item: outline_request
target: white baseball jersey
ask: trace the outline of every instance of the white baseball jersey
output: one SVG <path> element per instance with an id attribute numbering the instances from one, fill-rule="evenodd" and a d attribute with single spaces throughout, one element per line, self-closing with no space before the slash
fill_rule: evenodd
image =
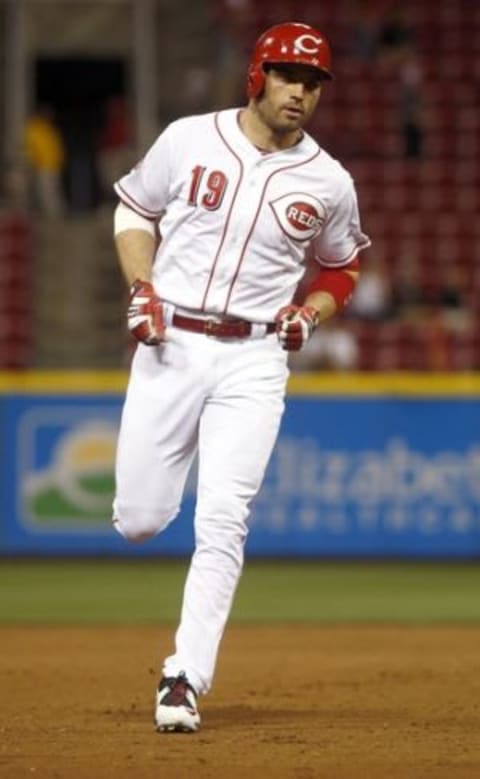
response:
<path id="1" fill-rule="evenodd" d="M 153 284 L 162 299 L 180 307 L 220 315 L 226 315 L 257 322 L 273 321 L 279 309 L 290 303 L 305 269 L 305 255 L 307 248 L 323 266 L 340 268 L 348 265 L 360 250 L 371 242 L 361 230 L 354 184 L 348 172 L 306 133 L 298 144 L 285 150 L 265 153 L 255 147 L 242 132 L 238 122 L 240 109 L 236 108 L 213 113 L 183 118 L 170 124 L 159 137 L 139 164 L 115 184 L 115 190 L 125 204 L 143 216 L 160 222 L 161 241 L 153 267 Z"/>

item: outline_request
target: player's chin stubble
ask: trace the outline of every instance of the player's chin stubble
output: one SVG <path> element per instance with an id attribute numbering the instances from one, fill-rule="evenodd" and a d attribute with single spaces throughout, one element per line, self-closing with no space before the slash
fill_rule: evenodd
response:
<path id="1" fill-rule="evenodd" d="M 286 135 L 301 129 L 305 121 L 305 115 L 303 114 L 297 117 L 288 117 L 284 112 L 282 107 L 274 110 L 270 109 L 265 110 L 264 106 L 257 106 L 258 113 L 262 121 L 270 130 L 279 135 Z"/>

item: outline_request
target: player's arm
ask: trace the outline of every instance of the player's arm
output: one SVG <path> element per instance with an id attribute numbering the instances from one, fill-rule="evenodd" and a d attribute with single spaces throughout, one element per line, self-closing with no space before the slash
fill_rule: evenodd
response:
<path id="1" fill-rule="evenodd" d="M 116 237 L 115 241 L 119 260 L 122 271 L 129 287 L 131 286 L 136 279 L 150 280 L 151 276 L 152 260 L 155 248 L 155 239 L 146 232 L 142 230 L 132 229 L 121 233 Z"/>
<path id="2" fill-rule="evenodd" d="M 322 269 L 312 282 L 304 302 L 304 306 L 312 307 L 317 312 L 316 317 L 318 323 L 328 319 L 347 305 L 353 294 L 359 277 L 358 264 L 356 260 L 355 269 Z"/>
<path id="3" fill-rule="evenodd" d="M 280 310 L 276 318 L 277 326 L 277 332 L 282 348 L 288 351 L 298 351 L 308 340 L 319 323 L 328 319 L 345 307 L 351 298 L 358 280 L 359 272 L 358 260 L 356 258 L 346 269 L 338 269 L 322 268 L 309 285 L 303 305 L 299 306 L 287 306 Z"/>
<path id="4" fill-rule="evenodd" d="M 151 283 L 151 275 L 154 256 L 157 244 L 154 222 L 138 214 L 121 202 L 116 209 L 114 219 L 115 244 L 120 266 L 129 287 L 130 294 L 127 318 L 129 329 L 136 339 L 148 345 L 157 345 L 164 339 L 165 329 L 162 304 Z"/>
<path id="5" fill-rule="evenodd" d="M 137 280 L 151 281 L 151 272 L 156 245 L 155 225 L 153 221 L 145 218 L 120 201 L 115 211 L 114 218 L 114 225 L 115 243 L 120 266 L 129 288 Z"/>

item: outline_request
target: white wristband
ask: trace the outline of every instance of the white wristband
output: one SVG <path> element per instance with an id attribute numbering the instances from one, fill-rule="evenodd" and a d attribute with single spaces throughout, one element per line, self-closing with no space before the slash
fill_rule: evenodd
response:
<path id="1" fill-rule="evenodd" d="M 118 234 L 127 230 L 142 230 L 148 233 L 153 237 L 155 237 L 155 223 L 152 221 L 140 215 L 127 206 L 121 201 L 116 208 L 114 214 L 114 235 L 117 236 Z"/>

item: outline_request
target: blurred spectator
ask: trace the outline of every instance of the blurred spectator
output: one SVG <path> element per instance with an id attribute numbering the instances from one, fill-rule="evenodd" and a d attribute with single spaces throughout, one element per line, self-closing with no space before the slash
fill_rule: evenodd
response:
<path id="1" fill-rule="evenodd" d="M 377 46 L 378 46 L 378 58 L 383 68 L 388 69 L 395 66 L 402 61 L 406 50 L 411 50 L 414 46 L 414 42 L 412 30 L 406 19 L 406 4 L 400 1 L 396 1 L 387 10 L 379 26 Z"/>
<path id="2" fill-rule="evenodd" d="M 255 25 L 255 12 L 252 0 L 217 0 L 213 9 L 213 28 L 216 39 L 214 47 L 215 57 L 213 64 L 213 71 L 215 76 L 214 97 L 214 105 L 222 109 L 228 105 L 234 105 L 244 100 L 248 59 L 247 43 L 256 37 L 256 30 L 251 30 Z"/>
<path id="3" fill-rule="evenodd" d="M 423 146 L 424 134 L 422 116 L 422 73 L 417 54 L 413 48 L 406 47 L 399 62 L 399 118 L 403 141 L 403 157 L 418 159 L 423 155 Z"/>
<path id="4" fill-rule="evenodd" d="M 352 55 L 361 62 L 367 65 L 374 64 L 378 54 L 379 36 L 379 29 L 381 14 L 381 9 L 378 2 L 377 3 L 370 0 L 354 0 L 351 4 L 350 13 L 352 21 L 352 34 L 351 47 Z"/>
<path id="5" fill-rule="evenodd" d="M 210 110 L 211 106 L 211 95 L 212 85 L 215 81 L 213 71 L 206 66 L 197 64 L 186 69 L 184 76 L 183 92 L 184 104 L 184 110 L 193 113 L 202 113 Z"/>
<path id="6" fill-rule="evenodd" d="M 453 310 L 460 310 L 467 306 L 467 302 L 468 291 L 466 274 L 464 268 L 456 264 L 449 264 L 443 269 L 441 285 L 439 292 L 439 303 L 448 309 Z"/>
<path id="7" fill-rule="evenodd" d="M 395 70 L 396 66 L 403 57 L 404 51 L 414 45 L 412 29 L 406 20 L 405 7 L 403 3 L 396 0 L 389 2 L 385 0 L 351 0 L 349 10 L 352 37 L 350 50 L 353 56 L 363 63 L 377 65 L 384 71 Z"/>
<path id="8" fill-rule="evenodd" d="M 2 179 L 0 183 L 0 208 L 4 208 L 18 210 L 24 210 L 27 205 L 27 187 L 24 166 L 20 162 L 5 165 L 2 171 Z"/>
<path id="9" fill-rule="evenodd" d="M 392 283 L 395 309 L 402 332 L 414 333 L 414 346 L 409 354 L 408 361 L 403 367 L 415 370 L 428 370 L 441 371 L 452 370 L 455 365 L 455 338 L 459 337 L 467 340 L 474 330 L 474 315 L 470 308 L 469 293 L 464 268 L 454 264 L 446 266 L 443 271 L 436 269 L 426 276 L 432 280 L 432 284 L 422 285 L 420 269 L 412 258 L 405 257 L 398 265 Z"/>
<path id="10" fill-rule="evenodd" d="M 395 315 L 403 319 L 407 319 L 417 316 L 421 311 L 421 307 L 425 302 L 421 282 L 419 266 L 415 258 L 406 254 L 402 254 L 398 257 L 395 269 L 392 275 L 392 305 Z"/>
<path id="11" fill-rule="evenodd" d="M 420 368 L 435 371 L 449 371 L 452 367 L 448 332 L 443 320 L 441 307 L 435 306 L 429 306 L 426 310 L 421 325 L 419 342 L 420 362 Z"/>
<path id="12" fill-rule="evenodd" d="M 98 135 L 100 123 L 100 105 L 95 101 L 87 110 L 82 101 L 72 102 L 63 114 L 62 126 L 66 145 L 68 152 L 68 159 L 65 173 L 66 195 L 70 213 L 77 215 L 88 213 L 97 208 L 101 201 L 100 169 L 98 150 Z"/>
<path id="13" fill-rule="evenodd" d="M 387 76 L 394 76 L 397 85 L 398 93 L 397 100 L 400 132 L 402 136 L 402 153 L 404 157 L 417 159 L 422 156 L 424 135 L 422 117 L 422 84 L 423 76 L 412 28 L 407 21 L 405 4 L 401 2 L 393 2 L 379 27 L 377 45 L 377 62 L 380 72 Z"/>
<path id="14" fill-rule="evenodd" d="M 324 322 L 317 328 L 310 339 L 300 352 L 292 352 L 289 356 L 289 364 L 292 371 L 338 370 L 343 371 L 352 370 L 357 367 L 359 351 L 355 334 L 344 325 L 340 320 Z"/>
<path id="15" fill-rule="evenodd" d="M 48 105 L 40 105 L 36 110 L 27 120 L 24 130 L 24 148 L 30 176 L 30 192 L 33 208 L 46 216 L 56 217 L 62 215 L 64 211 L 64 197 L 62 177 L 66 157 L 64 141 L 61 133 L 56 123 L 54 109 Z"/>
<path id="16" fill-rule="evenodd" d="M 412 29 L 407 20 L 404 3 L 394 2 L 386 5 L 385 0 L 352 0 L 350 13 L 351 17 L 352 40 L 350 50 L 357 61 L 370 67 L 375 78 L 393 79 L 393 84 L 388 85 L 389 92 L 396 89 L 398 125 L 401 136 L 401 153 L 403 157 L 415 159 L 422 157 L 424 145 L 423 100 L 422 87 L 423 75 Z"/>
<path id="17" fill-rule="evenodd" d="M 116 95 L 109 98 L 105 103 L 103 121 L 98 141 L 98 149 L 99 167 L 102 195 L 105 200 L 113 199 L 113 183 L 134 163 L 133 132 L 127 101 L 123 95 Z"/>
<path id="18" fill-rule="evenodd" d="M 375 255 L 373 248 L 362 265 L 359 280 L 352 299 L 344 314 L 349 317 L 353 316 L 370 321 L 381 321 L 390 317 L 392 313 L 392 298 L 390 282 L 390 276 L 382 259 Z"/>
<path id="19" fill-rule="evenodd" d="M 456 264 L 448 264 L 443 271 L 438 296 L 438 303 L 443 312 L 443 319 L 445 326 L 450 333 L 457 332 L 467 332 L 474 328 L 474 293 L 469 287 L 465 268 Z"/>

